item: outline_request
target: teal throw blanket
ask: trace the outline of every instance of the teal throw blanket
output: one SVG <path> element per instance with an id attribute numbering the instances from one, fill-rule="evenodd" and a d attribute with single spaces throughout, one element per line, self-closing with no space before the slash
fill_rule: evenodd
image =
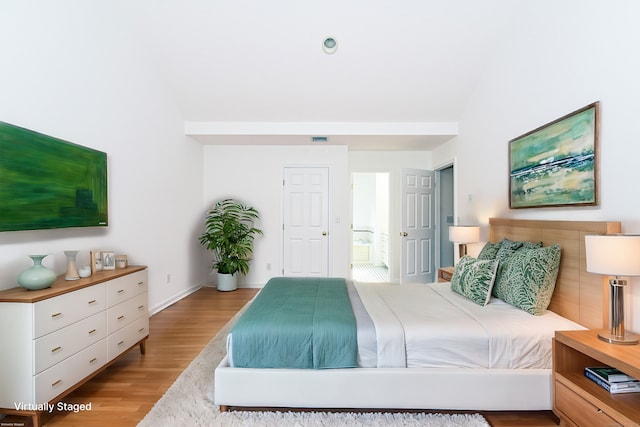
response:
<path id="1" fill-rule="evenodd" d="M 232 329 L 232 359 L 235 367 L 261 368 L 302 368 L 306 369 L 343 368 L 356 367 L 357 351 L 357 341 L 356 324 L 344 279 L 330 278 L 293 278 L 279 277 L 270 280 Z"/>

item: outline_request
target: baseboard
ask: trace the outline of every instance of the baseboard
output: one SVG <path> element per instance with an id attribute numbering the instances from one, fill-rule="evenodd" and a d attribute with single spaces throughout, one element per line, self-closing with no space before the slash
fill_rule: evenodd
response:
<path id="1" fill-rule="evenodd" d="M 195 292 L 200 289 L 203 285 L 198 285 L 187 289 L 177 294 L 155 306 L 150 308 L 150 317 L 158 313 L 168 307 L 187 296 Z"/>

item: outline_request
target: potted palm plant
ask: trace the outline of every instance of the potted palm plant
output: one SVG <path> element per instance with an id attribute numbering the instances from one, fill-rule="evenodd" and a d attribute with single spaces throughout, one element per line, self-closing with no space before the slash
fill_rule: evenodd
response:
<path id="1" fill-rule="evenodd" d="M 218 276 L 217 289 L 221 291 L 231 291 L 237 289 L 237 272 L 244 275 L 248 274 L 255 235 L 263 234 L 261 230 L 254 227 L 255 220 L 259 219 L 259 213 L 255 208 L 246 206 L 234 199 L 226 199 L 217 202 L 207 213 L 205 223 L 205 231 L 200 237 L 200 243 L 213 252 L 214 260 L 211 268 L 217 270 Z"/>

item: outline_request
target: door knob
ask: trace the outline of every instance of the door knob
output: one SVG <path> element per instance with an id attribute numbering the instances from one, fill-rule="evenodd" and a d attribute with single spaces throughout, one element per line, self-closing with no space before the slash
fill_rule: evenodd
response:
<path id="1" fill-rule="evenodd" d="M 403 232 L 402 231 L 401 236 L 406 237 L 408 236 L 408 233 L 407 232 Z"/>
<path id="2" fill-rule="evenodd" d="M 324 230 L 322 233 L 323 236 L 326 236 L 327 234 L 326 230 L 325 232 Z"/>

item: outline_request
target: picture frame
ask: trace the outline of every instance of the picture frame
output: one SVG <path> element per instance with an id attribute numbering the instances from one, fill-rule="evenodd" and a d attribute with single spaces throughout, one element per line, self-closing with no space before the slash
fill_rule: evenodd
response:
<path id="1" fill-rule="evenodd" d="M 514 209 L 566 206 L 594 206 L 598 204 L 598 188 L 599 102 L 595 102 L 509 141 L 509 208 Z"/>
<path id="2" fill-rule="evenodd" d="M 103 270 L 116 270 L 115 253 L 111 251 L 102 251 L 102 264 Z"/>
<path id="3" fill-rule="evenodd" d="M 90 262 L 91 274 L 95 274 L 97 271 L 101 271 L 102 269 L 102 260 L 100 251 L 92 250 L 90 250 Z"/>

